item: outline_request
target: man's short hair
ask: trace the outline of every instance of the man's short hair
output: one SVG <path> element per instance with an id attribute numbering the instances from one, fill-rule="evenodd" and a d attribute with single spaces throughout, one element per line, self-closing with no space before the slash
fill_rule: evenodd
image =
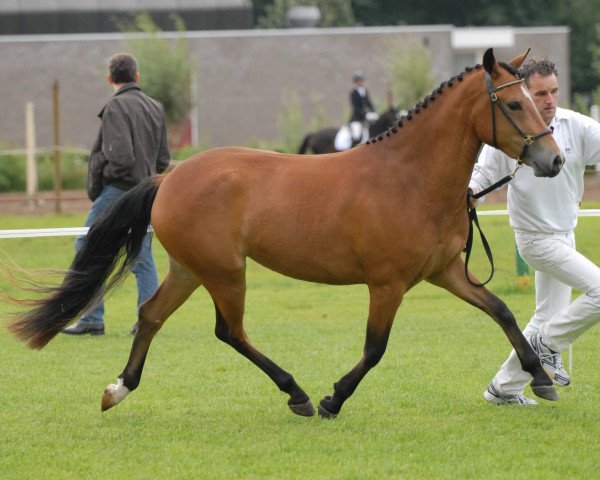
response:
<path id="1" fill-rule="evenodd" d="M 555 63 L 547 59 L 537 60 L 532 59 L 520 68 L 520 74 L 522 78 L 524 78 L 526 84 L 528 84 L 531 77 L 536 74 L 545 77 L 549 76 L 553 74 L 558 78 L 558 72 Z"/>
<path id="2" fill-rule="evenodd" d="M 137 61 L 132 55 L 125 53 L 118 53 L 112 56 L 111 56 L 108 62 L 109 71 L 113 82 L 117 84 L 132 82 L 134 82 L 137 71 Z"/>

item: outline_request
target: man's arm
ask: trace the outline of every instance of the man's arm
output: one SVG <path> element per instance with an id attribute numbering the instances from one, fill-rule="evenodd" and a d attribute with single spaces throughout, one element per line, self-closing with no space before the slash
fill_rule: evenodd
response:
<path id="1" fill-rule="evenodd" d="M 581 115 L 582 121 L 583 144 L 582 159 L 585 165 L 594 165 L 600 163 L 600 124 L 591 118 Z"/>
<path id="2" fill-rule="evenodd" d="M 503 152 L 488 145 L 484 145 L 480 152 L 477 162 L 474 166 L 469 186 L 473 193 L 479 192 L 487 188 L 511 172 L 510 160 Z M 472 198 L 469 199 L 469 207 L 473 208 L 483 201 L 485 197 L 477 200 Z"/>

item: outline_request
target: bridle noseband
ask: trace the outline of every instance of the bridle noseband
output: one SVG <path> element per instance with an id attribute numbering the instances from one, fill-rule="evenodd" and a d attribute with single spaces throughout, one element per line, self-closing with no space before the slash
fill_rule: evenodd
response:
<path id="1" fill-rule="evenodd" d="M 517 159 L 519 166 L 524 162 L 524 158 L 530 145 L 543 136 L 552 134 L 552 131 L 548 128 L 540 132 L 530 135 L 525 134 L 514 121 L 511 117 L 505 105 L 500 102 L 496 93 L 500 90 L 517 84 L 523 83 L 524 79 L 519 79 L 511 81 L 496 87 L 492 83 L 490 75 L 486 72 L 484 76 L 487 90 L 490 100 L 492 115 L 493 141 L 493 147 L 497 149 L 496 124 L 495 106 L 497 106 L 505 117 L 514 128 L 523 137 L 524 143 L 524 147 Z"/>

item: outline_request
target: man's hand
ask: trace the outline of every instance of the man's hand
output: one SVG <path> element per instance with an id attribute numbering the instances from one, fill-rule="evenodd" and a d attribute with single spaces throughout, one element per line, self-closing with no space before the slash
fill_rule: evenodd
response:
<path id="1" fill-rule="evenodd" d="M 475 198 L 472 196 L 480 190 L 469 188 L 467 190 L 467 206 L 469 210 L 475 208 L 479 204 L 480 200 Z"/>
<path id="2" fill-rule="evenodd" d="M 375 112 L 367 112 L 366 115 L 366 120 L 370 122 L 373 122 L 378 120 L 379 116 L 379 114 Z"/>

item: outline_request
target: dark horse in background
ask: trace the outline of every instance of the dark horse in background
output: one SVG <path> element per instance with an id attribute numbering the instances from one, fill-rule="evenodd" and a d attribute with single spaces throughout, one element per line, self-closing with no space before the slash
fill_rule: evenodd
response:
<path id="1" fill-rule="evenodd" d="M 42 348 L 107 289 L 124 277 L 138 254 L 149 224 L 169 256 L 169 269 L 158 290 L 139 308 L 139 325 L 126 366 L 115 383 L 105 387 L 101 403 L 102 411 L 115 406 L 138 387 L 150 344 L 164 322 L 202 285 L 214 301 L 216 316 L 215 335 L 261 369 L 289 397 L 288 406 L 297 415 L 310 416 L 316 412 L 309 397 L 292 376 L 254 346 L 244 329 L 247 257 L 281 274 L 302 280 L 336 285 L 365 284 L 370 292 L 365 341 L 359 362 L 334 385 L 332 395 L 323 397 L 319 405 L 319 415 L 334 418 L 368 372 L 377 365 L 385 352 L 396 313 L 407 291 L 423 280 L 441 287 L 488 314 L 498 323 L 517 353 L 524 370 L 532 374 L 532 392 L 551 401 L 558 398 L 550 380 L 507 306 L 487 288 L 469 283 L 461 255 L 469 232 L 466 190 L 481 141 L 492 145 L 529 166 L 536 176 L 557 176 L 565 160 L 516 72 L 526 56 L 525 52 L 509 63 L 497 63 L 491 49 L 483 55 L 483 63 L 461 73 L 442 84 L 384 133 L 347 151 L 325 155 L 288 155 L 244 148 L 220 148 L 203 152 L 181 163 L 169 174 L 152 177 L 127 193 L 91 226 L 83 248 L 78 252 L 61 285 L 46 291 L 46 297 L 22 302 L 33 309 L 23 312 L 8 326 L 14 335 L 36 349 Z"/>
<path id="2" fill-rule="evenodd" d="M 338 151 L 334 145 L 335 137 L 340 129 L 331 127 L 323 129 L 306 135 L 298 151 L 299 154 L 305 154 L 309 152 L 316 154 L 334 153 Z M 399 110 L 391 105 L 388 110 L 381 114 L 377 120 L 369 125 L 369 137 L 372 138 L 384 132 L 399 120 Z"/>

